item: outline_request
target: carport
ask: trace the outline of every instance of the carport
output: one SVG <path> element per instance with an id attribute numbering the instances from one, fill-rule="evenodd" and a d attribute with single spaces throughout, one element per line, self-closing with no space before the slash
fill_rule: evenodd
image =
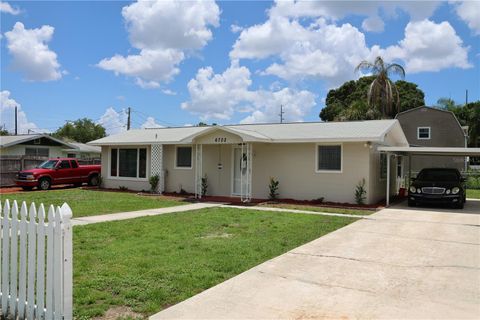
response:
<path id="1" fill-rule="evenodd" d="M 407 191 L 410 187 L 411 171 L 411 162 L 412 156 L 420 156 L 418 155 L 428 156 L 480 156 L 480 148 L 470 148 L 448 147 L 389 147 L 385 146 L 383 147 L 378 147 L 379 152 L 387 154 L 387 165 L 386 198 L 386 206 L 389 206 L 390 200 L 390 166 L 391 156 L 404 156 L 408 158 L 408 164 L 409 170 Z"/>

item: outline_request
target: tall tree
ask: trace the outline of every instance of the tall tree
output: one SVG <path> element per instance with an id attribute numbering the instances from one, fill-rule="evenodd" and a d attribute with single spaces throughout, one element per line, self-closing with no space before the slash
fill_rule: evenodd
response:
<path id="1" fill-rule="evenodd" d="M 321 111 L 319 116 L 324 121 L 345 121 L 358 120 L 381 119 L 382 115 L 378 109 L 373 108 L 368 109 L 367 98 L 368 88 L 375 78 L 375 76 L 362 77 L 357 80 L 348 81 L 341 86 L 328 92 L 326 99 L 326 105 Z M 424 94 L 415 83 L 399 80 L 395 82 L 400 98 L 400 104 L 399 111 L 403 111 L 425 105 Z M 360 108 L 366 111 L 363 117 L 361 112 L 357 112 Z M 353 107 L 355 110 L 345 111 Z M 371 112 L 367 114 L 367 110 Z M 392 114 L 392 118 L 396 115 Z"/>
<path id="2" fill-rule="evenodd" d="M 369 106 L 379 109 L 384 117 L 388 118 L 397 113 L 399 105 L 400 99 L 398 90 L 393 82 L 388 78 L 392 74 L 397 74 L 404 78 L 405 76 L 405 69 L 400 65 L 395 63 L 389 64 L 385 63 L 379 55 L 373 63 L 366 61 L 362 61 L 355 69 L 356 73 L 360 70 L 365 70 L 372 73 L 375 77 L 368 90 L 367 99 Z"/>
<path id="3" fill-rule="evenodd" d="M 445 109 L 454 113 L 458 120 L 462 126 L 468 126 L 468 146 L 473 147 L 480 147 L 480 100 L 475 102 L 469 103 L 465 105 L 456 105 L 454 101 L 450 99 L 441 98 L 437 104 L 441 105 L 441 101 L 446 100 L 450 100 Z"/>
<path id="4" fill-rule="evenodd" d="M 106 132 L 104 127 L 99 124 L 94 123 L 91 119 L 85 118 L 70 122 L 67 123 L 52 134 L 56 137 L 79 142 L 84 143 L 98 139 L 106 136 Z"/>

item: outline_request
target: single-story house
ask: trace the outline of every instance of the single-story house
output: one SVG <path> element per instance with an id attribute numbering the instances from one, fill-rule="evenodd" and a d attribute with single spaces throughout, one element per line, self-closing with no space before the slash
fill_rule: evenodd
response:
<path id="1" fill-rule="evenodd" d="M 386 155 L 376 150 L 380 146 L 409 146 L 398 120 L 374 120 L 370 121 L 263 124 L 145 129 L 132 130 L 90 142 L 102 148 L 102 173 L 104 186 L 108 188 L 126 187 L 132 190 L 150 190 L 149 176 L 160 175 L 159 192 L 179 192 L 184 191 L 201 196 L 202 178 L 207 178 L 207 195 L 240 197 L 244 201 L 269 198 L 269 181 L 271 177 L 279 181 L 279 197 L 308 200 L 322 198 L 326 201 L 355 203 L 355 188 L 364 178 L 367 203 L 375 203 L 385 198 L 386 173 L 390 171 L 393 178 L 394 161 L 390 161 L 392 170 L 386 170 Z M 391 179 L 393 194 L 396 181 Z"/>
<path id="2" fill-rule="evenodd" d="M 16 156 L 26 156 L 50 158 L 63 157 L 88 158 L 99 158 L 101 150 L 97 147 L 75 142 L 66 142 L 46 134 L 30 134 L 26 135 L 22 135 L 0 136 L 0 155 L 13 157 Z"/>

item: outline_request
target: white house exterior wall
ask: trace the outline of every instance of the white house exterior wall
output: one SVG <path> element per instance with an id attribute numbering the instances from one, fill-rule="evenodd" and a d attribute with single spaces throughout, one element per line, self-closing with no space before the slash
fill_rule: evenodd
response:
<path id="1" fill-rule="evenodd" d="M 62 157 L 64 156 L 62 149 L 66 148 L 63 146 L 53 146 L 31 145 L 23 145 L 17 144 L 19 145 L 15 145 L 1 149 L 0 153 L 4 156 L 25 156 L 25 149 L 28 148 L 40 148 L 49 149 L 49 157 L 51 158 Z"/>

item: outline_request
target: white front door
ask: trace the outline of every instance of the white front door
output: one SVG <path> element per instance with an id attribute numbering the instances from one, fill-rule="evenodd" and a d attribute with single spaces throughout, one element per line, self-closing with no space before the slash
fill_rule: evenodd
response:
<path id="1" fill-rule="evenodd" d="M 247 178 L 246 152 L 245 150 L 242 157 L 242 151 L 241 147 L 235 147 L 233 150 L 233 182 L 232 195 L 241 195 L 242 181 L 243 181 L 244 186 Z M 242 160 L 244 161 L 243 166 L 243 170 L 242 167 Z"/>

